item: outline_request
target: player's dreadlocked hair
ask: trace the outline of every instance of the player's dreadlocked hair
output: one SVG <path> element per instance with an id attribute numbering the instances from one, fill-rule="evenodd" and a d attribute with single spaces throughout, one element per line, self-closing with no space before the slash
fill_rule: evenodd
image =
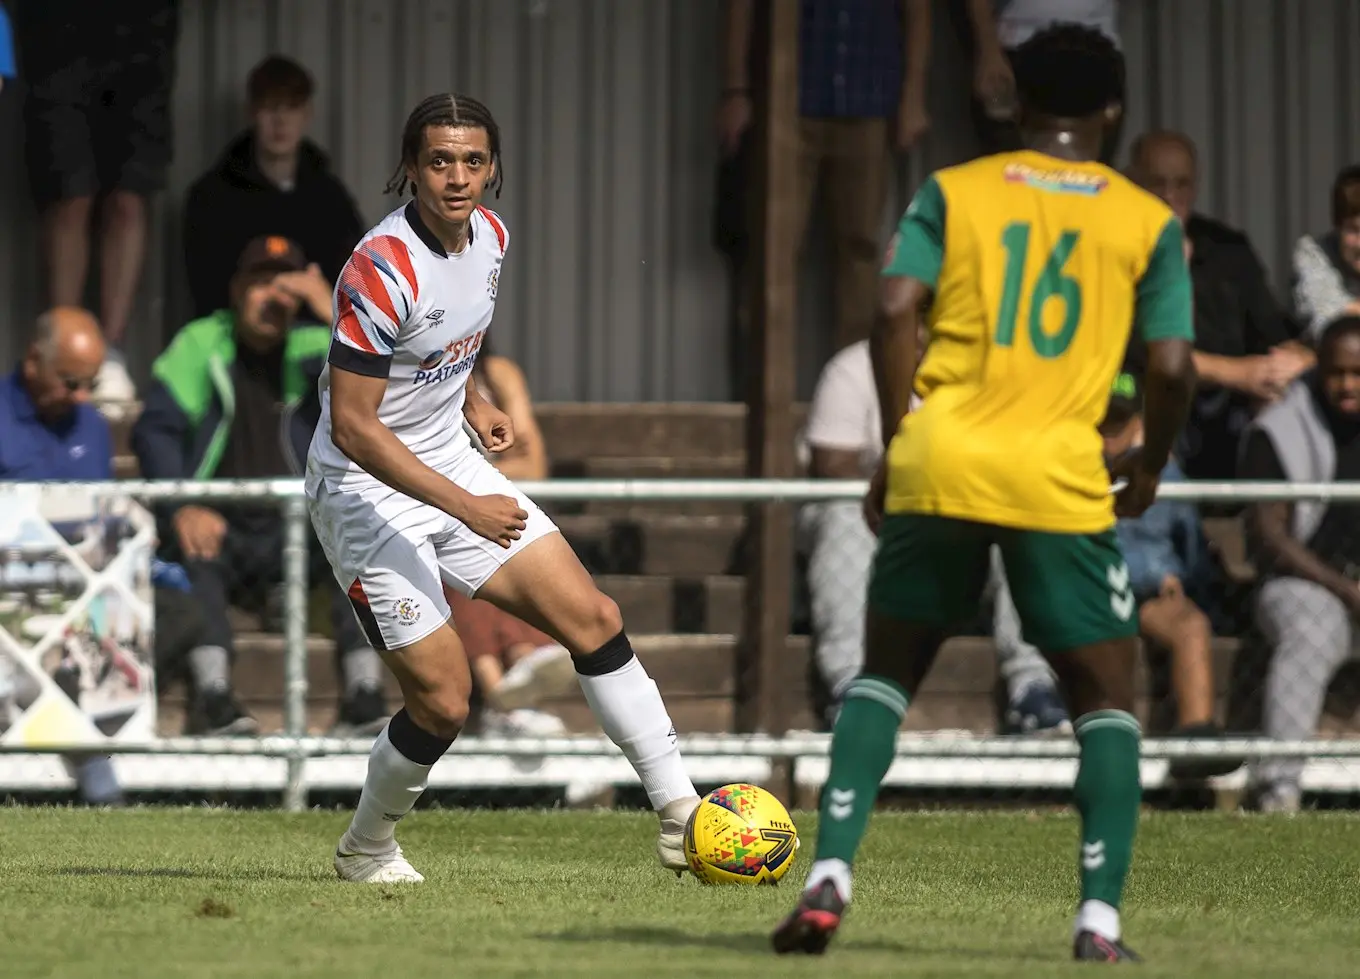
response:
<path id="1" fill-rule="evenodd" d="M 1060 118 L 1077 118 L 1094 115 L 1120 99 L 1123 88 L 1123 61 L 1113 41 L 1096 29 L 1073 23 L 1060 23 L 1038 32 L 1021 45 L 1012 58 L 1012 66 L 1020 102 L 1031 110 Z"/>
<path id="2" fill-rule="evenodd" d="M 412 111 L 404 125 L 401 142 L 401 158 L 385 189 L 386 193 L 404 194 L 409 181 L 406 176 L 406 167 L 416 162 L 423 144 L 424 132 L 428 126 L 482 128 L 487 132 L 495 174 L 488 188 L 495 191 L 498 198 L 503 184 L 503 170 L 500 157 L 500 137 L 499 128 L 490 111 L 484 104 L 472 98 L 451 93 L 444 93 L 426 97 Z"/>

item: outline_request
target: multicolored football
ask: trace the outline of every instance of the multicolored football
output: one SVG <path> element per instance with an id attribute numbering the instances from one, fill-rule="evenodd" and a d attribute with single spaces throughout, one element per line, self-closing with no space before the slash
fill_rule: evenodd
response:
<path id="1" fill-rule="evenodd" d="M 792 865 L 799 842 L 796 829 L 787 810 L 775 796 L 759 786 L 737 783 L 720 787 L 705 797 L 689 819 L 685 834 L 685 850 L 691 872 L 703 882 L 713 884 L 775 885 Z"/>

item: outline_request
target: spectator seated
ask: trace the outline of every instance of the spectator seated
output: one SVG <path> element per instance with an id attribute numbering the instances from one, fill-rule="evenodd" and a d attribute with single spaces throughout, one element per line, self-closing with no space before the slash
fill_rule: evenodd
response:
<path id="1" fill-rule="evenodd" d="M 252 241 L 242 253 L 232 284 L 233 307 L 187 324 L 153 366 L 154 379 L 131 437 L 143 477 L 154 479 L 251 479 L 298 475 L 319 414 L 317 382 L 330 341 L 330 328 L 296 321 L 305 311 L 321 322 L 329 319 L 330 287 L 292 241 L 270 236 Z M 163 506 L 161 540 L 164 557 L 182 564 L 205 615 L 205 638 L 187 657 L 193 697 L 186 728 L 189 733 L 240 734 L 255 731 L 258 724 L 242 708 L 231 689 L 230 672 L 235 646 L 228 605 L 236 604 L 268 613 L 281 609 L 283 526 L 277 506 L 225 503 Z M 336 733 L 375 733 L 386 720 L 380 660 L 364 641 L 344 591 L 336 584 L 313 536 L 309 550 L 311 580 L 328 591 L 337 670 L 344 680 Z"/>
<path id="2" fill-rule="evenodd" d="M 1263 726 L 1266 735 L 1281 739 L 1301 739 L 1317 735 L 1329 684 L 1354 651 L 1353 618 L 1360 610 L 1360 508 L 1352 504 L 1301 501 L 1256 503 L 1248 511 L 1254 555 L 1264 577 L 1256 599 L 1256 617 L 1270 654 L 1264 689 Z M 1344 316 L 1329 323 L 1320 337 L 1318 369 L 1293 385 L 1283 400 L 1264 412 L 1248 431 L 1243 446 L 1242 473 L 1247 479 L 1322 482 L 1360 480 L 1360 316 Z M 1302 759 L 1283 759 L 1260 763 L 1253 768 L 1253 799 L 1261 810 L 1291 812 L 1300 808 Z"/>

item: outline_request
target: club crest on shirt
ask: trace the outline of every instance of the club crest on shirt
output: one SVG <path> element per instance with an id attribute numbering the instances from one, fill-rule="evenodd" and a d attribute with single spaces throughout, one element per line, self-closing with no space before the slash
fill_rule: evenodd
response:
<path id="1" fill-rule="evenodd" d="M 487 287 L 489 298 L 494 301 L 497 297 L 499 272 L 499 266 L 491 269 L 488 275 L 487 282 Z"/>

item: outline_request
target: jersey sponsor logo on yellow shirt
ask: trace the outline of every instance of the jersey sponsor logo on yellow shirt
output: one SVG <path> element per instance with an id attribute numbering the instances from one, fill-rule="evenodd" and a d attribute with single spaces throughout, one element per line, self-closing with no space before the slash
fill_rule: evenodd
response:
<path id="1" fill-rule="evenodd" d="M 1103 191 L 1109 184 L 1107 178 L 1100 174 L 1067 168 L 1037 168 L 1022 162 L 1010 162 L 1003 168 L 1003 180 L 1008 183 L 1024 185 L 1049 192 L 1082 194 L 1093 196 Z"/>

